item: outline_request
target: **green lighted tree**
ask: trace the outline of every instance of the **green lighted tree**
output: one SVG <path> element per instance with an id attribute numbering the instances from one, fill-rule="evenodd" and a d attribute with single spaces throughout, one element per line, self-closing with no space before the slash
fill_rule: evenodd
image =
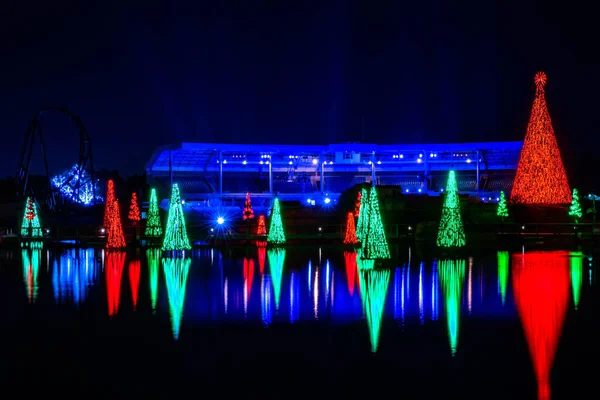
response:
<path id="1" fill-rule="evenodd" d="M 368 198 L 368 220 L 364 221 L 366 231 L 362 245 L 363 258 L 372 260 L 377 259 L 386 259 L 390 258 L 390 253 L 381 217 L 377 192 L 376 187 L 372 186 Z"/>
<path id="2" fill-rule="evenodd" d="M 583 213 L 582 212 L 578 191 L 578 189 L 574 188 L 572 192 L 572 200 L 568 215 L 574 217 L 575 223 L 578 223 L 580 218 L 582 218 Z"/>
<path id="3" fill-rule="evenodd" d="M 508 211 L 506 199 L 504 191 L 500 191 L 500 199 L 498 203 L 497 210 L 497 216 L 501 217 L 503 220 L 507 217 L 509 216 Z"/>
<path id="4" fill-rule="evenodd" d="M 282 221 L 281 214 L 279 199 L 275 198 L 273 202 L 273 205 L 271 214 L 271 218 L 267 240 L 268 243 L 277 244 L 285 244 L 286 240 L 285 234 Z"/>
<path id="5" fill-rule="evenodd" d="M 177 184 L 173 184 L 168 216 L 167 225 L 165 231 L 165 237 L 163 243 L 162 249 L 167 251 L 186 250 L 192 249 L 187 234 L 185 221 L 181 203 L 179 188 Z"/>
<path id="6" fill-rule="evenodd" d="M 360 199 L 358 221 L 357 220 L 356 233 L 357 239 L 362 242 L 362 241 L 365 236 L 365 227 L 367 226 L 365 222 L 368 218 L 369 211 L 368 194 L 367 190 L 364 188 L 362 188 L 360 193 L 361 193 Z"/>
<path id="7" fill-rule="evenodd" d="M 455 171 L 450 171 L 447 184 L 446 192 L 446 196 L 443 207 L 437 237 L 437 245 L 441 247 L 451 248 L 452 247 L 462 247 L 466 245 L 466 242 L 462 219 L 460 212 L 460 207 Z"/>
<path id="8" fill-rule="evenodd" d="M 36 204 L 32 197 L 28 197 L 26 203 L 22 224 L 21 231 L 21 236 L 24 237 L 39 238 L 43 236 Z"/>
<path id="9" fill-rule="evenodd" d="M 155 188 L 152 188 L 150 198 L 145 233 L 146 236 L 156 237 L 161 236 L 163 232 L 162 225 L 160 217 L 158 204 L 156 190 Z"/>

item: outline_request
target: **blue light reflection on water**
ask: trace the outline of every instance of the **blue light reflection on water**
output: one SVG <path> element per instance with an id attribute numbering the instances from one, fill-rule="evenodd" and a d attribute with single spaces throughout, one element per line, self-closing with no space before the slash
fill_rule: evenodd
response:
<path id="1" fill-rule="evenodd" d="M 242 256 L 227 254 L 215 249 L 206 249 L 193 252 L 186 292 L 186 300 L 181 318 L 192 323 L 212 323 L 220 321 L 245 321 L 269 325 L 273 323 L 294 323 L 324 320 L 335 323 L 364 320 L 365 316 L 361 301 L 362 294 L 356 280 L 357 272 L 346 264 L 353 259 L 337 249 L 302 251 L 288 251 L 282 270 L 276 270 L 270 265 L 276 258 L 261 260 L 256 248 L 251 248 Z M 408 259 L 391 269 L 391 277 L 384 312 L 384 320 L 395 320 L 399 326 L 424 324 L 446 318 L 441 297 L 437 262 L 412 260 L 410 252 Z M 51 278 L 53 295 L 57 304 L 72 303 L 80 306 L 89 295 L 90 288 L 97 284 L 103 257 L 103 250 L 85 249 L 49 250 L 44 264 L 51 264 L 47 271 Z M 466 316 L 493 318 L 517 318 L 517 313 L 510 295 L 504 303 L 498 289 L 498 269 L 484 267 L 495 264 L 495 256 L 488 259 L 467 258 L 467 270 L 460 305 Z M 164 272 L 159 279 L 160 291 L 158 309 L 168 313 Z M 141 306 L 152 304 L 149 298 L 140 300 Z M 130 290 L 124 283 L 120 290 Z M 143 274 L 141 280 L 149 279 L 148 275 Z M 142 264 L 147 263 L 146 257 L 142 257 Z M 278 282 L 273 282 L 274 272 Z M 411 268 L 411 262 L 418 266 Z"/>
<path id="2" fill-rule="evenodd" d="M 99 273 L 98 264 L 96 257 L 96 249 L 69 249 L 51 254 L 52 264 L 52 280 L 55 302 L 60 303 L 72 302 L 76 305 L 79 305 L 86 300 L 90 287 L 95 284 Z"/>

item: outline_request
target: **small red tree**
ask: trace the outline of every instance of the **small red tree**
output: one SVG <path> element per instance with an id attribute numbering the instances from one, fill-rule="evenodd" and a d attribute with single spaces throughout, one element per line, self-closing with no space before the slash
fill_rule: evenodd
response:
<path id="1" fill-rule="evenodd" d="M 266 231 L 265 219 L 264 215 L 261 214 L 258 219 L 257 235 L 266 235 L 267 232 Z"/>
<path id="2" fill-rule="evenodd" d="M 109 224 L 108 217 L 110 214 L 109 210 L 112 206 L 115 199 L 116 199 L 115 195 L 114 182 L 113 180 L 108 180 L 107 185 L 105 204 L 104 225 L 106 228 Z"/>
<path id="3" fill-rule="evenodd" d="M 138 203 L 137 194 L 133 191 L 131 198 L 130 206 L 128 216 L 129 220 L 131 220 L 133 226 L 136 226 L 139 221 L 141 220 L 139 204 Z"/>
<path id="4" fill-rule="evenodd" d="M 357 244 L 358 240 L 356 234 L 356 230 L 354 220 L 354 215 L 352 212 L 348 212 L 347 217 L 346 227 L 344 240 L 343 243 L 346 244 Z"/>
<path id="5" fill-rule="evenodd" d="M 113 200 L 112 205 L 108 209 L 104 219 L 108 221 L 106 228 L 107 232 L 107 242 L 106 247 L 109 249 L 121 249 L 126 247 L 126 244 L 123 232 L 120 212 L 119 205 L 117 200 Z"/>
<path id="6" fill-rule="evenodd" d="M 32 197 L 28 197 L 27 204 L 27 209 L 25 218 L 29 221 L 32 221 L 35 217 L 36 215 L 34 206 L 33 199 Z"/>
<path id="7" fill-rule="evenodd" d="M 254 217 L 254 212 L 252 206 L 250 197 L 250 193 L 247 193 L 245 202 L 244 206 L 243 217 L 244 220 L 253 219 Z"/>
<path id="8" fill-rule="evenodd" d="M 360 213 L 360 208 L 362 197 L 361 191 L 358 191 L 357 194 L 357 199 L 355 205 L 354 213 L 354 217 L 358 218 Z"/>

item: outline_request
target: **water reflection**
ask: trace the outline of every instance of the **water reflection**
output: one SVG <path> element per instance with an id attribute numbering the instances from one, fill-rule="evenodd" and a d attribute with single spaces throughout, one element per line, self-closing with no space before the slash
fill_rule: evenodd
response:
<path id="1" fill-rule="evenodd" d="M 300 275 L 296 272 L 292 272 L 290 280 L 290 322 L 293 323 L 297 322 L 299 320 L 300 312 Z"/>
<path id="2" fill-rule="evenodd" d="M 86 299 L 90 287 L 95 283 L 98 271 L 96 262 L 94 249 L 71 249 L 65 251 L 54 257 L 52 272 L 52 280 L 54 291 L 55 301 L 58 303 L 73 301 L 75 305 L 79 305 Z"/>
<path id="3" fill-rule="evenodd" d="M 498 267 L 498 293 L 500 294 L 503 306 L 505 304 L 506 296 L 506 292 L 508 280 L 509 270 L 509 253 L 506 251 L 498 251 L 497 255 Z"/>
<path id="4" fill-rule="evenodd" d="M 130 261 L 128 267 L 130 287 L 131 291 L 134 312 L 137 308 L 138 294 L 139 290 L 140 272 L 140 259 Z"/>
<path id="5" fill-rule="evenodd" d="M 159 268 L 160 264 L 161 250 L 157 248 L 152 249 L 148 249 L 146 252 L 147 259 L 149 271 L 149 282 L 150 288 L 151 306 L 154 314 L 156 311 L 158 294 L 159 282 Z"/>
<path id="6" fill-rule="evenodd" d="M 353 251 L 345 251 L 344 254 L 345 265 L 348 287 L 348 289 L 350 296 L 354 296 L 354 291 L 357 279 L 357 262 L 356 260 L 357 256 L 357 252 Z"/>
<path id="7" fill-rule="evenodd" d="M 272 294 L 271 277 L 266 274 L 261 274 L 261 317 L 263 324 L 267 325 L 271 324 L 272 320 L 272 307 L 271 309 Z"/>
<path id="8" fill-rule="evenodd" d="M 186 291 L 186 286 L 191 260 L 190 258 L 167 258 L 162 260 L 165 277 L 171 317 L 173 336 L 176 341 L 179 337 L 184 307 Z"/>
<path id="9" fill-rule="evenodd" d="M 119 311 L 122 276 L 125 263 L 125 252 L 115 251 L 108 251 L 106 255 L 106 259 L 105 274 L 107 295 L 108 315 L 111 317 L 116 315 Z"/>
<path id="10" fill-rule="evenodd" d="M 374 354 L 379 347 L 380 332 L 383 316 L 390 275 L 390 270 L 385 270 L 368 269 L 359 271 L 359 282 L 361 287 L 362 301 L 364 311 L 367 321 L 370 335 L 371 345 L 371 350 Z"/>
<path id="11" fill-rule="evenodd" d="M 38 279 L 41 262 L 42 242 L 32 242 L 29 247 L 29 249 L 23 248 L 22 251 L 23 277 L 26 288 L 26 292 L 29 303 L 35 303 L 38 291 Z"/>
<path id="12" fill-rule="evenodd" d="M 445 260 L 439 262 L 439 274 L 445 301 L 446 316 L 449 339 L 452 355 L 456 354 L 458 344 L 462 290 L 465 274 L 465 260 Z M 471 271 L 471 265 L 468 270 Z"/>
<path id="13" fill-rule="evenodd" d="M 573 297 L 574 307 L 577 311 L 579 304 L 580 300 L 583 277 L 583 256 L 581 252 L 571 252 L 570 265 L 570 269 L 571 281 Z"/>
<path id="14" fill-rule="evenodd" d="M 557 251 L 555 252 L 535 252 L 513 255 L 513 286 L 514 296 L 528 344 L 538 385 L 538 400 L 550 399 L 550 374 L 566 314 L 569 301 L 569 252 Z"/>
<path id="15" fill-rule="evenodd" d="M 445 314 L 451 355 L 455 355 L 459 346 L 460 318 L 468 318 L 466 312 L 469 308 L 479 318 L 495 317 L 522 318 L 532 357 L 541 388 L 546 386 L 558 335 L 556 325 L 562 325 L 560 306 L 562 289 L 554 289 L 557 274 L 536 265 L 562 265 L 568 276 L 563 278 L 572 294 L 574 306 L 585 312 L 586 296 L 582 296 L 582 280 L 588 280 L 587 271 L 583 270 L 581 253 L 557 252 L 550 256 L 533 256 L 529 253 L 513 255 L 511 260 L 507 252 L 493 252 L 475 260 L 424 262 L 415 259 L 415 265 L 406 264 L 389 270 L 376 269 L 373 261 L 362 259 L 359 252 L 326 249 L 321 250 L 269 249 L 259 245 L 254 256 L 226 257 L 216 248 L 195 252 L 192 259 L 161 259 L 161 251 L 157 249 L 146 250 L 146 259 L 127 259 L 127 278 L 123 277 L 126 257 L 124 252 L 101 252 L 98 257 L 105 256 L 105 279 L 108 314 L 112 316 L 118 314 L 121 293 L 130 290 L 134 310 L 139 303 L 139 292 L 149 288 L 152 312 L 170 314 L 170 327 L 176 340 L 180 334 L 185 299 L 195 305 L 186 311 L 186 320 L 224 319 L 224 309 L 228 322 L 241 323 L 245 321 L 270 325 L 275 321 L 287 324 L 316 319 L 312 324 L 345 324 L 366 319 L 369 333 L 361 339 L 365 345 L 370 340 L 371 352 L 380 352 L 381 325 L 384 318 L 396 319 L 398 326 L 426 325 Z M 96 280 L 98 266 L 93 249 L 48 252 L 49 273 L 57 302 L 71 301 L 78 304 L 89 296 L 89 288 Z M 19 286 L 24 279 L 28 300 L 35 303 L 39 280 L 44 294 L 46 267 L 41 267 L 41 250 L 29 248 L 22 250 L 22 275 L 18 276 Z M 160 276 L 161 262 L 164 270 L 169 307 L 157 309 L 158 291 L 164 289 Z M 392 337 L 389 343 L 406 340 L 411 335 Z M 140 273 L 147 259 L 149 275 Z M 188 276 L 192 262 L 197 273 Z M 544 286 L 543 290 L 534 285 L 536 279 Z M 512 295 L 511 285 L 520 292 Z M 393 303 L 386 309 L 387 297 Z M 138 312 L 147 312 L 143 307 L 138 307 Z M 45 298 L 38 296 L 38 304 Z M 22 296 L 22 285 L 17 293 Z M 461 346 L 466 344 L 461 336 Z"/>
<path id="16" fill-rule="evenodd" d="M 261 275 L 264 274 L 265 263 L 266 255 L 266 242 L 257 242 L 258 258 L 259 266 L 259 270 Z"/>
<path id="17" fill-rule="evenodd" d="M 277 311 L 279 309 L 279 305 L 281 293 L 281 288 L 283 272 L 286 250 L 281 248 L 276 248 L 267 250 L 267 254 L 269 262 L 269 269 L 271 276 L 271 280 L 273 285 L 275 300 L 275 307 Z"/>
<path id="18" fill-rule="evenodd" d="M 248 306 L 251 296 L 253 283 L 254 271 L 254 260 L 250 258 L 245 257 L 243 261 L 244 290 L 243 295 L 244 311 L 244 315 L 247 316 Z"/>

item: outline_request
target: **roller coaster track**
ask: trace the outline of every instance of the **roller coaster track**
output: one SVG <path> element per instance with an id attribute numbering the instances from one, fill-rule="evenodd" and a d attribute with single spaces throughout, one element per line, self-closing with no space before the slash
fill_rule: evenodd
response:
<path id="1" fill-rule="evenodd" d="M 85 127 L 80 118 L 69 111 L 67 108 L 46 108 L 38 111 L 30 123 L 26 133 L 23 148 L 21 154 L 18 171 L 15 179 L 17 186 L 17 196 L 22 197 L 31 195 L 36 196 L 29 184 L 30 166 L 33 153 L 33 148 L 37 135 L 42 151 L 43 161 L 47 179 L 46 203 L 50 209 L 54 210 L 58 203 L 58 199 L 61 195 L 61 189 L 66 185 L 70 186 L 74 196 L 78 196 L 80 189 L 91 181 L 95 189 L 96 183 L 92 152 L 91 139 Z M 52 184 L 48 161 L 48 155 L 44 143 L 44 138 L 42 132 L 42 124 L 41 117 L 47 112 L 58 112 L 63 114 L 70 118 L 75 124 L 79 131 L 79 154 L 76 171 L 66 178 L 63 184 L 59 187 L 54 187 Z M 83 171 L 87 173 L 88 179 L 79 179 Z M 38 201 L 44 200 L 37 196 Z M 79 177 L 74 177 L 76 173 Z"/>

